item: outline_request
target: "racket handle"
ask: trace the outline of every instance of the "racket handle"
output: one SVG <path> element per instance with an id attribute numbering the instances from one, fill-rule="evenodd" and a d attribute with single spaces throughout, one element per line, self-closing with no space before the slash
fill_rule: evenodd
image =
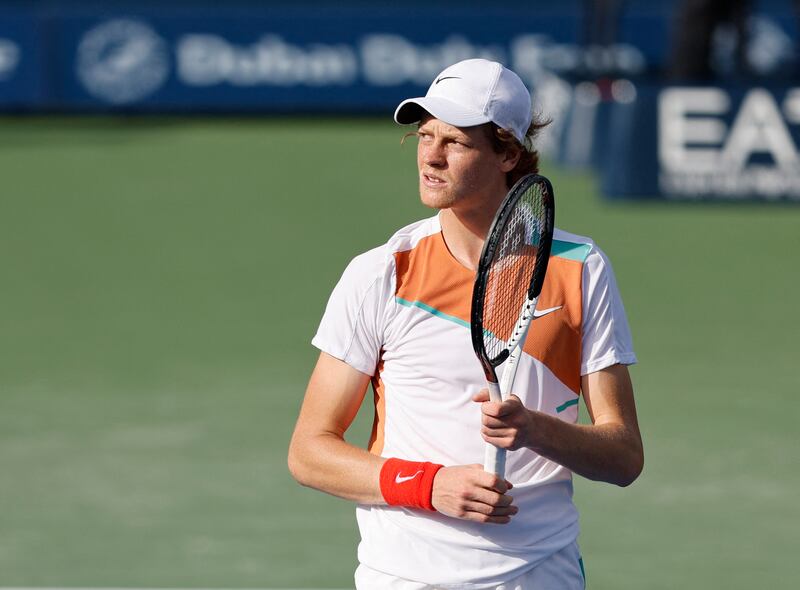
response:
<path id="1" fill-rule="evenodd" d="M 491 473 L 495 473 L 501 477 L 504 477 L 505 471 L 506 453 L 506 449 L 501 449 L 487 442 L 485 447 L 484 470 Z M 501 391 L 498 383 L 487 382 L 487 384 L 490 396 L 490 400 L 494 402 L 501 402 L 502 398 Z"/>

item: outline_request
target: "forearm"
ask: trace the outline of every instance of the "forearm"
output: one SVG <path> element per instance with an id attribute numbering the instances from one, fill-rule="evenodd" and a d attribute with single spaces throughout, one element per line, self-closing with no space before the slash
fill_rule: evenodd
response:
<path id="1" fill-rule="evenodd" d="M 346 442 L 343 437 L 357 413 L 369 382 L 369 377 L 330 355 L 321 353 L 308 387 L 289 448 L 288 459 L 289 470 L 299 483 L 345 499 L 365 504 L 402 506 L 427 510 L 438 510 L 446 515 L 481 522 L 506 523 L 517 510 L 507 492 L 511 484 L 493 474 L 487 473 L 479 465 L 443 467 L 432 462 L 382 458 Z"/>
<path id="2" fill-rule="evenodd" d="M 537 453 L 568 468 L 572 471 L 588 479 L 607 482 L 626 487 L 637 478 L 643 467 L 643 453 L 639 435 L 622 424 L 612 423 L 590 425 L 567 423 L 553 416 L 531 411 L 527 446 Z"/>
<path id="3" fill-rule="evenodd" d="M 485 472 L 480 465 L 444 467 L 427 463 L 400 462 L 400 467 L 406 475 L 395 480 L 395 488 L 389 483 L 389 503 L 384 498 L 380 483 L 381 469 L 385 464 L 389 469 L 391 482 L 391 462 L 350 445 L 335 435 L 322 435 L 309 440 L 293 439 L 289 455 L 289 467 L 294 477 L 302 484 L 361 504 L 400 505 L 438 511 L 448 516 L 482 523 L 507 524 L 518 510 L 508 492 L 511 484 L 494 474 Z M 412 486 L 412 493 L 401 492 L 398 486 Z M 423 470 L 430 472 L 430 479 L 425 483 Z"/>
<path id="4" fill-rule="evenodd" d="M 302 435 L 295 433 L 289 449 L 289 469 L 297 481 L 303 485 L 346 499 L 365 504 L 385 504 L 379 485 L 379 475 L 384 459 L 348 443 L 341 437 L 333 433 Z"/>

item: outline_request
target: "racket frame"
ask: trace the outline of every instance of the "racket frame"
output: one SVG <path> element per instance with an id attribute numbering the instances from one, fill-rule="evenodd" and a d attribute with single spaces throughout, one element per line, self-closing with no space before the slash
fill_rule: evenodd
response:
<path id="1" fill-rule="evenodd" d="M 531 174 L 523 177 L 512 187 L 500 206 L 490 227 L 480 257 L 473 293 L 471 313 L 471 335 L 474 349 L 484 371 L 491 401 L 501 402 L 512 390 L 520 356 L 534 313 L 543 284 L 550 255 L 554 225 L 554 196 L 552 186 L 548 179 L 539 175 Z M 518 320 L 515 326 L 514 335 L 505 349 L 493 359 L 489 358 L 485 348 L 483 329 L 483 313 L 486 284 L 490 267 L 507 221 L 518 201 L 530 185 L 536 183 L 543 183 L 545 187 L 546 213 L 545 225 L 542 229 L 537 254 L 537 260 L 528 290 L 526 300 L 521 306 Z M 484 470 L 503 476 L 505 472 L 506 450 L 487 443 L 485 449 Z M 498 383 L 496 367 L 506 361 L 502 382 Z"/>

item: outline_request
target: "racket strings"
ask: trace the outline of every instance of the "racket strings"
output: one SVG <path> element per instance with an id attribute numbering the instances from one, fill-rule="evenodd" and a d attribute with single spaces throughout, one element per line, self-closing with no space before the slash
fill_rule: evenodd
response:
<path id="1" fill-rule="evenodd" d="M 488 358 L 494 361 L 508 348 L 509 342 L 519 337 L 520 321 L 533 313 L 534 309 L 524 309 L 537 265 L 540 243 L 547 224 L 547 211 L 543 197 L 544 186 L 538 182 L 527 188 L 508 215 L 500 232 L 494 254 L 489 266 L 484 297 L 483 318 L 484 345 Z"/>

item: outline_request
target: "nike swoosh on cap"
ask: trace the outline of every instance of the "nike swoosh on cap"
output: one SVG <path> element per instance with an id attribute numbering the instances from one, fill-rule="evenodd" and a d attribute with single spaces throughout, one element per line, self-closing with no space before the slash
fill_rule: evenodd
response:
<path id="1" fill-rule="evenodd" d="M 396 476 L 395 481 L 398 484 L 400 484 L 411 480 L 415 478 L 423 472 L 422 469 L 414 474 L 409 476 L 402 476 L 398 473 Z"/>
<path id="2" fill-rule="evenodd" d="M 563 305 L 559 306 L 542 310 L 537 310 L 539 309 L 534 310 L 533 318 L 539 318 L 554 312 L 558 310 L 562 309 Z"/>
<path id="3" fill-rule="evenodd" d="M 437 84 L 442 81 L 444 80 L 451 79 L 461 79 L 460 77 L 450 76 L 444 76 L 446 77 L 441 77 L 437 79 L 435 83 Z"/>

